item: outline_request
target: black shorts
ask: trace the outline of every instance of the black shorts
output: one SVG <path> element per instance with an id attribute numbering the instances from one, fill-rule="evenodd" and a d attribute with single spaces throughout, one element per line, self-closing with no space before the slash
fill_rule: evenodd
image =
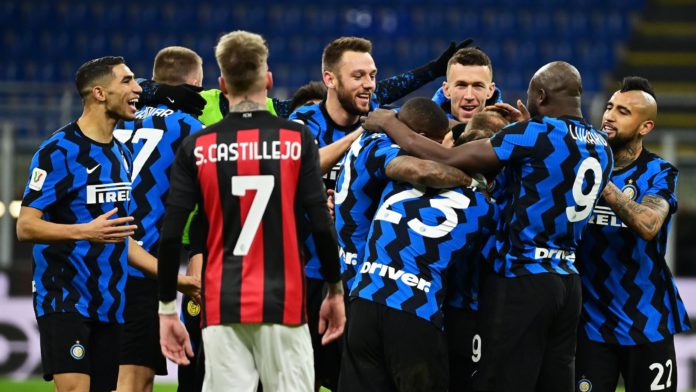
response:
<path id="1" fill-rule="evenodd" d="M 40 336 L 41 351 L 44 379 L 50 382 L 55 374 L 72 373 L 88 374 L 90 378 L 90 391 L 110 391 L 116 389 L 118 377 L 118 350 L 121 331 L 121 325 L 114 323 L 103 323 L 86 318 L 76 313 L 53 313 L 37 318 Z"/>
<path id="2" fill-rule="evenodd" d="M 417 392 L 428 391 L 446 391 L 449 385 L 447 350 L 443 331 L 431 323 L 413 314 L 362 299 L 358 298 L 352 300 L 345 332 L 345 341 L 339 383 L 339 392 L 386 391 Z"/>
<path id="3" fill-rule="evenodd" d="M 450 376 L 450 381 L 449 392 L 467 392 L 471 391 L 471 375 L 473 371 L 474 359 L 480 356 L 480 338 L 474 338 L 476 331 L 476 321 L 478 312 L 467 309 L 456 308 L 445 306 L 444 311 L 444 330 L 447 342 Z"/>
<path id="4" fill-rule="evenodd" d="M 333 391 L 337 386 L 340 367 L 342 344 L 341 338 L 325 346 L 321 344 L 322 335 L 318 334 L 319 314 L 321 304 L 325 296 L 324 285 L 324 281 L 319 279 L 307 278 L 307 309 L 308 325 L 313 348 L 314 358 L 315 379 L 318 385 L 321 385 Z"/>
<path id="5" fill-rule="evenodd" d="M 194 355 L 190 360 L 190 364 L 185 366 L 178 366 L 178 384 L 177 391 L 182 392 L 200 392 L 202 388 L 205 372 L 205 360 L 201 335 L 201 317 L 200 315 L 201 307 L 188 297 L 184 296 L 181 305 L 181 313 L 184 324 L 188 333 Z"/>
<path id="6" fill-rule="evenodd" d="M 140 278 L 128 277 L 126 285 L 126 299 L 124 313 L 124 324 L 121 342 L 119 361 L 121 365 L 135 365 L 147 367 L 153 369 L 157 375 L 167 375 L 166 360 L 161 351 L 160 343 L 159 326 L 157 281 L 149 278 Z"/>
<path id="7" fill-rule="evenodd" d="M 507 391 L 570 392 L 574 391 L 574 357 L 577 337 L 576 333 L 581 307 L 581 289 L 579 276 L 545 273 L 511 278 L 490 274 L 485 277 L 481 289 L 477 336 L 480 340 L 481 355 L 475 363 L 472 384 L 474 391 Z"/>
<path id="8" fill-rule="evenodd" d="M 620 373 L 623 377 L 626 390 L 633 392 L 642 392 L 661 391 L 670 392 L 677 391 L 677 366 L 673 336 L 659 342 L 630 346 L 624 346 L 590 341 L 583 332 L 579 332 L 576 356 L 576 390 L 581 392 L 598 391 L 615 391 Z"/>

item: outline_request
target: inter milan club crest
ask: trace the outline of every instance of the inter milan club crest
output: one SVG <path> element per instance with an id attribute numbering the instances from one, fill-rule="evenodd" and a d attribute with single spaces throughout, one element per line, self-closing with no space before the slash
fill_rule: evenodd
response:
<path id="1" fill-rule="evenodd" d="M 632 181 L 628 181 L 630 182 L 622 188 L 622 193 L 627 197 L 632 200 L 635 200 L 638 192 L 637 193 L 637 188 L 632 183 Z"/>
<path id="2" fill-rule="evenodd" d="M 587 379 L 582 378 L 578 383 L 578 391 L 583 392 L 589 392 L 592 390 L 592 386 L 591 382 Z"/>
<path id="3" fill-rule="evenodd" d="M 189 300 L 187 304 L 187 311 L 189 315 L 194 317 L 199 315 L 200 311 L 200 305 L 194 302 L 193 300 Z"/>
<path id="4" fill-rule="evenodd" d="M 74 359 L 79 360 L 83 359 L 85 355 L 85 349 L 83 345 L 81 345 L 79 341 L 76 341 L 76 343 L 70 347 L 70 354 Z"/>

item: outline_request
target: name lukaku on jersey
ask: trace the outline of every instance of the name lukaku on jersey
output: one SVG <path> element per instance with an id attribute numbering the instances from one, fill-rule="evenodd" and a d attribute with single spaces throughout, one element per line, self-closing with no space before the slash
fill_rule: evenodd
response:
<path id="1" fill-rule="evenodd" d="M 282 141 L 247 142 L 223 144 L 212 144 L 205 148 L 202 146 L 195 147 L 193 152 L 198 166 L 210 162 L 215 162 L 245 160 L 300 160 L 302 150 L 300 142 Z"/>
<path id="2" fill-rule="evenodd" d="M 607 146 L 608 144 L 606 140 L 602 136 L 597 133 L 591 132 L 586 128 L 576 126 L 572 124 L 568 124 L 569 133 L 573 139 L 586 142 L 584 143 L 593 144 Z"/>
<path id="3" fill-rule="evenodd" d="M 91 185 L 87 185 L 86 196 L 86 200 L 87 204 L 99 204 L 107 202 L 121 202 L 130 200 L 131 182 L 122 182 L 119 183 Z"/>
<path id="4" fill-rule="evenodd" d="M 361 265 L 360 273 L 376 274 L 382 277 L 386 277 L 395 281 L 401 280 L 405 284 L 408 286 L 414 287 L 426 293 L 430 291 L 431 282 L 421 278 L 416 275 L 411 273 L 407 273 L 402 270 L 398 270 L 391 266 L 378 263 L 371 263 L 366 261 Z"/>

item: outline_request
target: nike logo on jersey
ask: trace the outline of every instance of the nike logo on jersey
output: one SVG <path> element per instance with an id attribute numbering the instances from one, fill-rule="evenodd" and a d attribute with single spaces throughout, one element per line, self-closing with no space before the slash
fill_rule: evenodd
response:
<path id="1" fill-rule="evenodd" d="M 168 97 L 167 98 L 170 102 L 170 103 L 174 104 L 175 102 L 176 101 Z"/>
<path id="2" fill-rule="evenodd" d="M 602 206 L 596 206 L 588 222 L 590 224 L 598 225 L 602 226 L 623 227 L 627 227 L 624 223 L 620 221 L 611 208 Z"/>
<path id="3" fill-rule="evenodd" d="M 360 273 L 376 274 L 382 277 L 386 277 L 396 281 L 400 280 L 408 286 L 416 288 L 426 293 L 429 292 L 431 286 L 431 282 L 425 280 L 412 273 L 407 273 L 402 270 L 397 270 L 393 267 L 377 263 L 371 263 L 366 261 L 361 265 Z"/>
<path id="4" fill-rule="evenodd" d="M 89 174 L 93 173 L 101 164 L 96 165 L 95 167 L 91 168 L 86 168 L 86 172 Z"/>

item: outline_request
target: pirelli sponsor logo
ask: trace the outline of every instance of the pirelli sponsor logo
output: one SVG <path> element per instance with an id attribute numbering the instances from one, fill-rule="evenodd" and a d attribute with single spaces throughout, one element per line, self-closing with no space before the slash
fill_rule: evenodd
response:
<path id="1" fill-rule="evenodd" d="M 106 203 L 121 202 L 130 200 L 130 192 L 132 187 L 130 182 L 121 182 L 119 183 L 104 184 L 92 185 L 88 185 L 86 198 L 87 204 L 97 204 Z"/>
<path id="2" fill-rule="evenodd" d="M 596 206 L 591 217 L 590 216 L 589 224 L 604 226 L 621 227 L 627 227 L 615 214 L 611 208 L 603 206 Z"/>

